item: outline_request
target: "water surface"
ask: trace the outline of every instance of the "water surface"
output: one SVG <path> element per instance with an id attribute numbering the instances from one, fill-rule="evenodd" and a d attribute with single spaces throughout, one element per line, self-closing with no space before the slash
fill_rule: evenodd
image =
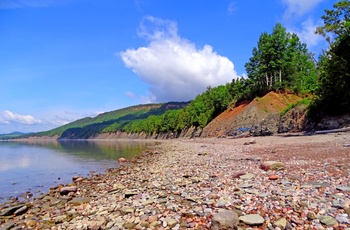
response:
<path id="1" fill-rule="evenodd" d="M 143 151 L 149 146 L 157 144 L 156 142 L 142 141 L 67 141 L 45 140 L 30 140 L 32 141 L 10 142 L 0 142 L 0 203 L 5 202 L 8 197 L 17 197 L 22 198 L 26 192 L 32 192 L 34 196 L 47 192 L 49 188 L 57 185 L 70 183 L 73 176 L 77 175 L 88 176 L 92 173 L 104 173 L 107 168 L 112 168 L 120 166 L 117 160 L 121 157 L 130 159 Z"/>

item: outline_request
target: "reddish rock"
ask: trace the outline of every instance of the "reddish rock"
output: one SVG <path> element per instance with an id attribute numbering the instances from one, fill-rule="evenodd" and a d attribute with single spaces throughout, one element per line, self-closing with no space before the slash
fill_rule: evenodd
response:
<path id="1" fill-rule="evenodd" d="M 75 192 L 77 191 L 77 187 L 75 186 L 68 186 L 66 187 L 62 187 L 60 190 L 60 194 L 62 195 L 66 195 L 71 192 Z"/>
<path id="2" fill-rule="evenodd" d="M 274 174 L 273 174 L 269 176 L 269 180 L 277 180 L 279 178 L 278 175 Z"/>
<path id="3" fill-rule="evenodd" d="M 239 178 L 241 176 L 247 174 L 245 172 L 241 171 L 233 173 L 232 177 L 235 178 Z"/>
<path id="4" fill-rule="evenodd" d="M 128 161 L 124 158 L 119 158 L 118 161 L 119 163 L 123 163 Z"/>

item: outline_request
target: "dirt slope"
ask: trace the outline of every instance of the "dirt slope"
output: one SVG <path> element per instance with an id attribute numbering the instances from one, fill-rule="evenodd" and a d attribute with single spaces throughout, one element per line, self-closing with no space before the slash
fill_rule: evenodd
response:
<path id="1" fill-rule="evenodd" d="M 249 103 L 243 103 L 232 109 L 228 109 L 217 117 L 204 128 L 201 136 L 204 137 L 233 136 L 241 135 L 247 132 L 254 135 L 267 135 L 278 132 L 280 121 L 281 123 L 281 111 L 287 107 L 292 103 L 294 103 L 302 99 L 301 97 L 293 94 L 278 94 L 274 92 L 271 92 L 261 98 L 257 98 Z"/>

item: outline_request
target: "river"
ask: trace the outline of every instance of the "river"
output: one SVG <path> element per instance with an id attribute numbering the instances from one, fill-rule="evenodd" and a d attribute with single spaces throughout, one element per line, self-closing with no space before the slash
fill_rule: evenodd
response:
<path id="1" fill-rule="evenodd" d="M 149 146 L 157 145 L 157 142 L 145 141 L 118 141 L 114 140 L 88 141 L 67 141 L 45 140 L 32 140 L 28 141 L 12 142 L 0 141 L 0 203 L 4 202 L 9 198 L 13 198 L 17 197 L 20 200 L 29 195 L 34 197 L 48 192 L 49 188 L 62 184 L 72 183 L 72 177 L 76 175 L 88 176 L 94 173 L 104 173 L 107 168 L 114 168 L 119 166 L 118 159 L 121 157 L 129 159 L 139 154 Z"/>

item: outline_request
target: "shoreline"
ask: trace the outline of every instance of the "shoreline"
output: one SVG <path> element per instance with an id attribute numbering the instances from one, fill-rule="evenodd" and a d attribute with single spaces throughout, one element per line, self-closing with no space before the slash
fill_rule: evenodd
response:
<path id="1" fill-rule="evenodd" d="M 32 202 L 19 205 L 15 209 L 0 207 L 0 227 L 7 229 L 14 227 L 23 227 L 27 229 L 177 229 L 209 229 L 217 224 L 215 219 L 229 209 L 239 215 L 238 227 L 242 229 L 256 226 L 264 228 L 271 227 L 285 228 L 290 227 L 300 229 L 311 227 L 318 229 L 327 228 L 347 229 L 350 224 L 350 170 L 350 133 L 307 136 L 278 137 L 278 136 L 231 139 L 207 138 L 158 140 L 161 144 L 150 148 L 141 155 L 115 169 L 110 169 L 104 174 L 94 175 L 90 178 L 75 177 L 72 183 L 64 187 L 59 186 L 51 189 L 48 193 Z M 283 164 L 284 170 L 275 171 L 273 170 L 265 171 L 261 169 L 261 164 L 267 161 L 275 161 Z M 254 223 L 245 220 L 252 215 L 258 215 L 263 218 L 262 222 Z M 11 215 L 3 215 L 7 210 Z"/>

